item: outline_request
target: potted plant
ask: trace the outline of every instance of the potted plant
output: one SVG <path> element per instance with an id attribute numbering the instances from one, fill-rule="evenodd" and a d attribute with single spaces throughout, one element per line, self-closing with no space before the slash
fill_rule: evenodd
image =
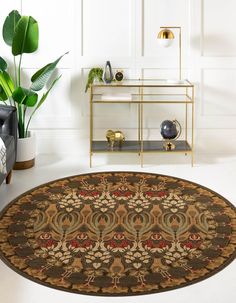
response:
<path id="1" fill-rule="evenodd" d="M 90 87 L 93 82 L 97 80 L 98 81 L 103 81 L 102 76 L 103 78 L 103 69 L 98 67 L 96 68 L 92 68 L 89 72 L 87 81 L 85 91 L 86 93 L 87 91 Z"/>
<path id="2" fill-rule="evenodd" d="M 22 71 L 21 66 L 23 54 L 35 52 L 38 48 L 39 32 L 38 23 L 32 16 L 21 16 L 17 10 L 13 10 L 4 21 L 2 33 L 4 42 L 11 47 L 11 51 L 13 56 L 14 67 L 12 72 L 5 60 L 0 56 L 0 101 L 2 101 L 6 104 L 14 105 L 17 109 L 18 121 L 18 130 L 17 159 L 15 167 L 17 169 L 22 169 L 32 167 L 34 164 L 35 152 L 35 139 L 29 130 L 30 123 L 35 113 L 44 102 L 52 89 L 61 76 L 56 77 L 53 81 L 51 77 L 58 63 L 65 54 L 61 56 L 53 62 L 46 65 L 37 71 L 31 78 L 30 86 L 26 88 L 22 86 Z M 47 87 L 40 96 L 38 92 L 42 90 L 48 83 L 51 79 L 48 89 Z"/>

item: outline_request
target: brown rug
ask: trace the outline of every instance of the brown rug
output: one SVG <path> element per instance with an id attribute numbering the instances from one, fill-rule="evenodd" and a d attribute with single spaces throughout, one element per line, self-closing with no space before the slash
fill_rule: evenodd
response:
<path id="1" fill-rule="evenodd" d="M 123 172 L 95 173 L 69 177 L 48 183 L 31 190 L 17 198 L 0 213 L 0 256 L 5 263 L 21 275 L 43 285 L 71 292 L 94 295 L 119 296 L 146 294 L 165 291 L 189 285 L 207 278 L 221 270 L 236 257 L 236 211 L 233 205 L 218 194 L 198 184 L 172 177 L 145 173 Z"/>

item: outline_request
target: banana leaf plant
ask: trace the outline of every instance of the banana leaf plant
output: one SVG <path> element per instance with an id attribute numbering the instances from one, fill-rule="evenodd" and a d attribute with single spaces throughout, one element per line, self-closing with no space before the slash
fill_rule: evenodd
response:
<path id="1" fill-rule="evenodd" d="M 13 56 L 14 70 L 12 72 L 4 58 L 0 57 L 0 100 L 6 104 L 14 105 L 17 109 L 18 119 L 18 132 L 19 138 L 23 138 L 27 137 L 30 123 L 35 113 L 44 102 L 52 89 L 61 76 L 56 77 L 50 84 L 49 88 L 43 90 L 44 92 L 39 95 L 39 91 L 43 89 L 51 79 L 53 73 L 58 63 L 66 53 L 51 63 L 47 64 L 36 72 L 31 78 L 31 84 L 27 88 L 22 86 L 22 58 L 23 54 L 35 52 L 38 48 L 39 34 L 38 22 L 31 16 L 21 16 L 17 10 L 13 10 L 7 17 L 3 25 L 2 33 L 4 42 L 11 47 L 11 51 Z"/>

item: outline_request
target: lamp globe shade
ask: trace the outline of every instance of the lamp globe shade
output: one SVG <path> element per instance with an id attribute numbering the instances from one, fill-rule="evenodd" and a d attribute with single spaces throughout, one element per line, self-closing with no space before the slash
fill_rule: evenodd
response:
<path id="1" fill-rule="evenodd" d="M 161 30 L 158 34 L 158 38 L 157 36 L 158 42 L 159 42 L 161 46 L 165 47 L 169 47 L 173 42 L 174 38 L 174 35 L 172 31 L 168 29 L 165 29 Z"/>

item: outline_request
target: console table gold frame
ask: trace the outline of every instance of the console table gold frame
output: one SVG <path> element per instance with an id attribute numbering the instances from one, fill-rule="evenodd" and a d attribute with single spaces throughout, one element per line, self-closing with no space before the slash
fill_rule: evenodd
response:
<path id="1" fill-rule="evenodd" d="M 113 82 L 110 84 L 105 84 L 101 82 L 95 83 L 91 86 L 90 93 L 90 167 L 92 167 L 92 157 L 94 153 L 137 153 L 140 157 L 141 166 L 143 166 L 145 153 L 168 153 L 172 154 L 179 153 L 191 154 L 191 161 L 192 167 L 194 162 L 194 86 L 190 81 L 186 80 L 172 82 L 167 80 L 157 79 L 159 80 L 146 79 L 144 80 L 125 80 L 121 82 Z M 121 147 L 116 146 L 113 150 L 109 149 L 108 144 L 106 140 L 94 140 L 94 104 L 107 104 L 137 104 L 138 108 L 138 113 L 137 140 L 126 140 Z M 163 147 L 164 140 L 144 140 L 143 135 L 143 122 L 144 108 L 145 104 L 183 104 L 185 113 L 184 124 L 184 140 L 179 140 L 175 141 L 176 149 L 167 152 Z M 106 92 L 107 88 L 114 89 L 121 88 L 137 90 L 137 93 L 132 93 L 132 100 L 103 100 L 101 92 L 96 92 L 96 90 L 101 89 Z M 188 141 L 188 133 L 189 125 L 188 120 L 189 116 L 188 109 L 189 105 L 191 108 L 191 126 L 190 124 L 191 134 L 190 141 Z M 151 93 L 144 91 L 151 88 L 162 90 L 168 90 L 168 94 L 160 92 Z M 180 90 L 177 93 L 173 90 Z"/>

